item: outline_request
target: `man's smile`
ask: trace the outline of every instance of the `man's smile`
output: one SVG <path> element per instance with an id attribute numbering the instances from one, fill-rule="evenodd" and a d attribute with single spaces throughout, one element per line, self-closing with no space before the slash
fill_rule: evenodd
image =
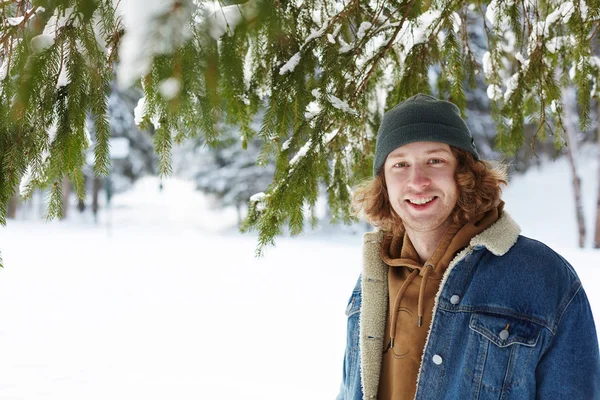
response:
<path id="1" fill-rule="evenodd" d="M 432 201 L 438 197 L 436 196 L 430 196 L 432 197 L 427 197 L 412 199 L 408 199 L 407 201 L 412 204 L 415 205 L 423 205 L 428 203 Z"/>

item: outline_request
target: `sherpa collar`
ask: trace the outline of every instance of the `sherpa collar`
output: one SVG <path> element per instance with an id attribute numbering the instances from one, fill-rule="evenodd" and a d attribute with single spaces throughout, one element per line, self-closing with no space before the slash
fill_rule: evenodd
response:
<path id="1" fill-rule="evenodd" d="M 383 231 L 375 231 L 364 234 L 363 248 L 362 305 L 360 319 L 361 381 L 363 389 L 364 399 L 373 400 L 377 399 L 377 394 L 380 375 L 388 299 L 387 276 L 389 267 L 382 260 L 380 254 L 381 243 L 385 235 Z M 435 300 L 434 312 L 432 322 L 435 317 L 435 312 L 442 289 L 449 274 L 453 268 L 472 248 L 482 246 L 498 257 L 507 253 L 516 242 L 520 233 L 520 228 L 516 223 L 504 210 L 498 221 L 481 233 L 472 238 L 468 246 L 453 259 L 445 273 Z"/>

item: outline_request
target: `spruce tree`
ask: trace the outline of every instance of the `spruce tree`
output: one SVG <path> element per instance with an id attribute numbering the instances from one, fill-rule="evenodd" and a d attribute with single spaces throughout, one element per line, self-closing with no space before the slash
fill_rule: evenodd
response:
<path id="1" fill-rule="evenodd" d="M 333 217 L 349 222 L 350 186 L 371 174 L 371 163 L 378 124 L 385 109 L 418 92 L 432 93 L 456 103 L 464 110 L 467 102 L 465 88 L 484 78 L 497 130 L 496 148 L 510 154 L 522 146 L 524 122 L 537 123 L 539 139 L 551 135 L 557 147 L 563 146 L 561 91 L 568 86 L 576 87 L 582 129 L 589 125 L 590 100 L 597 97 L 600 60 L 591 45 L 599 30 L 600 0 L 513 0 L 471 1 L 459 0 L 355 1 L 298 0 L 288 1 L 246 0 L 214 3 L 194 0 L 38 0 L 6 0 L 1 3 L 2 17 L 0 83 L 0 223 L 4 224 L 8 199 L 24 178 L 24 197 L 35 187 L 50 187 L 49 218 L 61 215 L 60 178 L 68 176 L 80 198 L 84 196 L 82 169 L 85 149 L 92 144 L 84 132 L 86 114 L 94 118 L 96 136 L 94 172 L 101 175 L 109 171 L 107 97 L 114 71 L 121 86 L 141 85 L 144 92 L 143 123 L 155 126 L 154 145 L 159 158 L 159 174 L 171 172 L 170 156 L 173 145 L 197 134 L 209 145 L 220 142 L 222 122 L 239 127 L 241 142 L 245 145 L 258 135 L 264 143 L 258 162 L 274 161 L 276 169 L 265 195 L 253 197 L 244 228 L 259 230 L 259 252 L 288 225 L 292 233 L 302 232 L 307 213 L 315 224 L 314 210 L 320 184 L 325 184 Z M 480 58 L 473 50 L 474 30 L 484 28 L 487 50 Z M 265 107 L 260 129 L 252 129 L 252 116 Z M 433 82 L 430 73 L 434 68 L 439 73 Z"/>

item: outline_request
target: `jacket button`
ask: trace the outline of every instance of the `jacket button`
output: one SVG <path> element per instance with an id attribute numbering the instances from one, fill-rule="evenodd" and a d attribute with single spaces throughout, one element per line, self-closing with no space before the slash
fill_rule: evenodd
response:
<path id="1" fill-rule="evenodd" d="M 442 357 L 440 355 L 436 354 L 432 357 L 432 359 L 433 363 L 437 365 L 441 365 L 443 361 Z"/>
<path id="2" fill-rule="evenodd" d="M 456 295 L 452 295 L 454 296 L 451 296 L 450 300 L 451 304 L 455 305 L 459 303 L 460 301 L 460 296 Z"/>
<path id="3" fill-rule="evenodd" d="M 501 340 L 505 340 L 508 339 L 509 335 L 509 334 L 508 330 L 504 329 L 499 334 L 499 336 Z"/>

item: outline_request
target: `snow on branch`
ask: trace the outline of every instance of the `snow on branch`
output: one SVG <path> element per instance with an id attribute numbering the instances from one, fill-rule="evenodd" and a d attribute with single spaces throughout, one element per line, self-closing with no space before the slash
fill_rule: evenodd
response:
<path id="1" fill-rule="evenodd" d="M 312 145 L 312 141 L 310 138 L 302 147 L 297 153 L 290 161 L 290 163 L 289 163 L 291 167 L 295 166 L 301 159 L 305 157 L 309 150 Z"/>
<path id="2" fill-rule="evenodd" d="M 358 115 L 358 112 L 351 108 L 347 102 L 340 99 L 333 95 L 328 95 L 327 97 L 331 105 L 336 108 L 352 115 Z"/>
<path id="3" fill-rule="evenodd" d="M 279 71 L 279 75 L 283 75 L 289 72 L 293 72 L 296 67 L 299 63 L 301 59 L 301 57 L 300 52 L 297 52 L 286 63 L 281 67 Z"/>
<path id="4" fill-rule="evenodd" d="M 130 86 L 138 79 L 149 72 L 153 58 L 156 54 L 169 53 L 180 46 L 191 37 L 190 19 L 192 14 L 190 9 L 177 0 L 130 0 L 119 2 L 122 12 L 125 31 L 119 50 L 120 61 L 117 72 L 118 83 L 121 88 L 126 88 Z"/>

